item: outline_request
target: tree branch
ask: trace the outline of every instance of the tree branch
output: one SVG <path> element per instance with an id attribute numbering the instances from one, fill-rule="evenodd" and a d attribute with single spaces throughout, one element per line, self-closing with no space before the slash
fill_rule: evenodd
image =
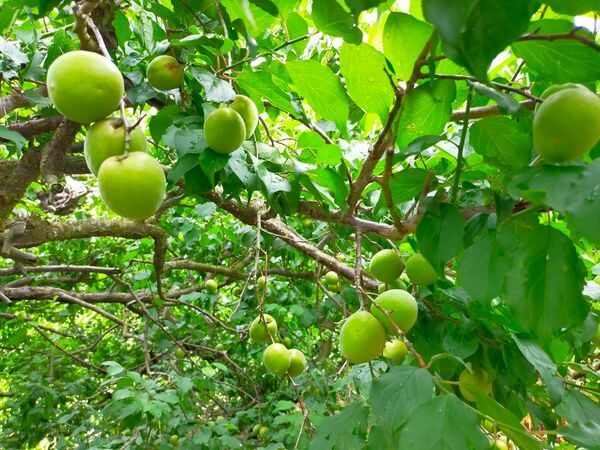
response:
<path id="1" fill-rule="evenodd" d="M 34 95 L 40 95 L 44 97 L 48 95 L 47 88 L 45 85 L 43 85 L 31 91 L 15 91 L 8 95 L 0 99 L 0 118 L 5 116 L 14 110 L 23 107 L 32 106 L 31 101 L 27 98 L 27 94 L 30 93 Z"/>

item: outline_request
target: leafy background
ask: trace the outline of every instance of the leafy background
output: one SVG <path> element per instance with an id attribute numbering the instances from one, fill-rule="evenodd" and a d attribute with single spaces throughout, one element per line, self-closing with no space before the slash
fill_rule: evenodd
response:
<path id="1" fill-rule="evenodd" d="M 73 28 L 78 18 L 69 1 L 6 0 L 0 3 L 0 227 L 3 231 L 0 282 L 0 445 L 4 448 L 133 448 L 486 449 L 498 438 L 520 448 L 600 448 L 599 354 L 590 341 L 597 329 L 600 292 L 600 145 L 581 161 L 560 165 L 545 164 L 531 147 L 532 111 L 546 87 L 563 82 L 583 83 L 596 92 L 600 71 L 597 18 L 600 8 L 596 0 L 414 0 L 410 1 L 302 0 L 148 0 L 76 2 L 82 10 L 88 7 L 126 81 L 129 116 L 143 118 L 154 157 L 169 168 L 169 197 L 160 213 L 142 225 L 113 216 L 99 199 L 96 181 L 81 162 L 84 127 L 68 136 L 44 89 L 47 67 L 63 52 L 96 45 L 90 36 Z M 444 278 L 432 287 L 409 287 L 419 302 L 419 321 L 406 337 L 414 346 L 407 362 L 397 368 L 380 358 L 369 365 L 345 366 L 336 345 L 342 319 L 373 297 L 378 284 L 364 270 L 372 253 L 394 246 L 405 256 L 421 251 Z M 204 143 L 203 118 L 218 105 L 232 100 L 237 92 L 250 96 L 259 107 L 262 121 L 255 135 L 229 157 L 216 154 Z M 260 361 L 263 347 L 248 340 L 247 327 L 261 309 L 277 318 L 281 334 L 307 355 L 309 369 L 293 384 L 266 373 Z M 167 52 L 185 66 L 185 83 L 181 90 L 158 92 L 147 84 L 144 71 L 152 57 Z M 478 392 L 474 403 L 462 399 L 455 383 L 463 367 L 484 367 L 494 384 L 491 397 Z M 322 273 L 336 270 L 342 277 L 340 292 L 331 292 L 320 283 Z M 218 279 L 219 293 L 206 293 L 204 280 Z M 255 289 L 256 277 L 268 275 L 267 291 Z M 24 215 L 27 228 L 16 233 Z"/>

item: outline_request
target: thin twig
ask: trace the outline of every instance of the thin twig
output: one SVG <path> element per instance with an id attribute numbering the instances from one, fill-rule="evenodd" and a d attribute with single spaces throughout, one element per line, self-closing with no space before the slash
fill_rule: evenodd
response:
<path id="1" fill-rule="evenodd" d="M 465 147 L 469 124 L 469 117 L 474 91 L 472 85 L 469 90 L 466 103 L 465 116 L 463 123 L 457 157 L 457 166 L 455 172 L 455 177 L 451 197 L 451 202 L 455 204 L 458 197 L 458 189 L 460 181 L 460 178 L 464 161 L 464 147 Z"/>
<path id="2" fill-rule="evenodd" d="M 124 130 L 125 136 L 125 149 L 122 157 L 127 157 L 130 146 L 130 130 L 127 122 L 125 108 L 125 103 L 124 98 L 121 98 L 119 106 L 120 106 L 121 118 Z M 94 34 L 102 53 L 106 58 L 112 61 L 110 54 L 106 46 L 102 36 L 99 30 L 93 21 L 91 17 L 87 16 L 86 20 L 88 25 Z"/>

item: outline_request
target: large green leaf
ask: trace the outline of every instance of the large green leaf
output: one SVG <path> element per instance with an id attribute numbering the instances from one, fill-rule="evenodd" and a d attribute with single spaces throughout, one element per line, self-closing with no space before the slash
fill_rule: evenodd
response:
<path id="1" fill-rule="evenodd" d="M 276 20 L 275 17 L 260 7 L 246 0 L 221 0 L 221 4 L 222 4 L 233 21 L 239 19 L 243 21 L 250 35 L 254 37 L 258 37 Z"/>
<path id="2" fill-rule="evenodd" d="M 596 0 L 546 0 L 545 3 L 549 4 L 554 11 L 558 13 L 574 15 L 578 15 L 586 13 L 591 11 L 595 11 L 600 13 L 600 3 Z"/>
<path id="3" fill-rule="evenodd" d="M 487 163 L 505 171 L 512 173 L 519 169 L 528 165 L 531 159 L 532 149 L 532 139 L 530 135 L 521 130 L 516 122 L 506 117 L 487 117 L 476 122 L 470 129 L 470 145 L 474 148 L 476 152 L 482 155 Z"/>
<path id="4" fill-rule="evenodd" d="M 335 122 L 340 130 L 345 130 L 347 117 L 349 112 L 349 101 L 345 90 L 339 78 L 327 67 L 313 60 L 307 60 L 303 61 L 294 61 L 286 64 L 288 72 L 294 83 L 299 94 L 303 96 L 314 110 L 318 114 L 323 118 Z"/>
<path id="5" fill-rule="evenodd" d="M 369 401 L 377 417 L 377 422 L 390 433 L 396 430 L 410 418 L 416 408 L 423 403 L 431 400 L 434 394 L 434 387 L 433 378 L 427 370 L 409 366 L 394 367 L 394 368 L 374 381 L 370 393 Z"/>
<path id="6" fill-rule="evenodd" d="M 429 208 L 419 224 L 416 232 L 416 236 L 420 251 L 438 272 L 443 275 L 445 264 L 457 254 L 461 247 L 463 238 L 465 224 L 460 209 L 454 205 L 443 203 Z"/>
<path id="7" fill-rule="evenodd" d="M 368 407 L 359 403 L 355 403 L 344 408 L 339 414 L 333 415 L 324 420 L 317 431 L 309 446 L 309 450 L 361 450 L 364 446 L 366 438 L 367 428 L 367 420 L 369 411 Z"/>
<path id="8" fill-rule="evenodd" d="M 510 233 L 498 231 L 483 235 L 476 239 L 471 246 L 465 250 L 460 260 L 457 279 L 459 283 L 469 294 L 472 299 L 478 301 L 488 301 L 498 296 L 501 292 L 504 276 L 511 266 L 510 252 L 505 251 L 512 246 L 508 243 L 515 237 Z"/>
<path id="9" fill-rule="evenodd" d="M 401 149 L 405 149 L 415 140 L 426 135 L 438 135 L 442 133 L 452 114 L 452 104 L 455 99 L 456 93 L 455 82 L 448 80 L 442 80 L 425 83 L 409 93 L 404 100 L 401 116 L 398 122 L 397 137 L 397 144 Z"/>
<path id="10" fill-rule="evenodd" d="M 397 449 L 444 450 L 486 449 L 490 443 L 480 428 L 478 415 L 454 395 L 442 395 L 422 404 L 414 411 L 406 423 L 400 430 Z"/>
<path id="11" fill-rule="evenodd" d="M 533 11 L 531 0 L 423 0 L 423 9 L 426 19 L 435 26 L 443 41 L 445 54 L 452 60 L 468 69 L 471 73 L 481 80 L 487 80 L 487 71 L 494 58 L 511 43 L 526 31 Z"/>
<path id="12" fill-rule="evenodd" d="M 544 350 L 540 346 L 536 341 L 523 339 L 514 336 L 513 338 L 519 349 L 523 355 L 535 368 L 538 371 L 548 390 L 554 403 L 558 403 L 563 397 L 565 393 L 564 386 L 560 379 L 557 378 L 557 367 Z"/>
<path id="13" fill-rule="evenodd" d="M 399 172 L 393 174 L 389 180 L 389 185 L 392 195 L 393 201 L 395 205 L 411 200 L 418 196 L 421 192 L 427 176 L 427 171 L 423 169 L 413 168 L 409 167 Z"/>
<path id="14" fill-rule="evenodd" d="M 347 42 L 359 45 L 362 41 L 362 32 L 357 26 L 354 19 L 351 14 L 347 12 L 337 0 L 316 0 L 312 2 L 312 17 L 316 27 L 321 31 L 329 35 L 341 37 Z"/>
<path id="15" fill-rule="evenodd" d="M 573 389 L 567 391 L 562 400 L 556 407 L 556 412 L 568 421 L 568 425 L 564 426 L 559 429 L 560 434 L 581 445 L 585 448 L 595 449 L 600 448 L 600 406 L 590 398 Z"/>
<path id="16" fill-rule="evenodd" d="M 393 12 L 388 17 L 385 23 L 383 38 L 384 53 L 393 65 L 397 76 L 403 80 L 408 80 L 412 74 L 414 65 L 423 49 L 432 32 L 432 27 L 426 23 L 416 19 L 410 15 L 398 12 Z"/>
<path id="17" fill-rule="evenodd" d="M 384 2 L 386 0 L 345 0 L 345 2 L 351 10 L 353 14 L 357 17 L 361 11 L 367 10 L 372 8 Z"/>
<path id="18" fill-rule="evenodd" d="M 503 289 L 503 298 L 513 311 L 514 320 L 542 341 L 549 342 L 554 335 L 566 329 L 581 325 L 585 319 L 589 308 L 582 295 L 586 270 L 578 255 L 573 243 L 561 232 L 551 227 L 538 225 L 531 228 L 523 228 L 516 231 L 519 245 L 512 255 L 512 269 L 507 272 Z"/>
<path id="19" fill-rule="evenodd" d="M 537 450 L 542 448 L 541 443 L 531 435 L 527 431 L 521 424 L 519 418 L 488 395 L 478 390 L 473 390 L 473 394 L 476 398 L 477 408 L 483 413 L 494 419 L 498 426 L 509 439 L 513 440 L 522 450 Z"/>
<path id="20" fill-rule="evenodd" d="M 246 68 L 236 77 L 236 83 L 256 101 L 260 102 L 262 98 L 267 99 L 274 107 L 292 114 L 297 114 L 291 102 L 289 94 L 285 92 L 274 82 L 270 73 L 266 71 L 253 71 L 248 68 Z"/>
<path id="21" fill-rule="evenodd" d="M 393 88 L 388 77 L 385 72 L 386 66 L 385 56 L 369 45 L 364 43 L 358 46 L 345 43 L 340 50 L 340 57 L 341 71 L 344 77 L 349 95 L 364 111 L 378 114 L 384 123 L 395 97 Z"/>
<path id="22" fill-rule="evenodd" d="M 529 68 L 546 78 L 556 83 L 577 82 L 581 83 L 594 82 L 600 78 L 600 59 L 596 50 L 576 40 L 570 39 L 559 39 L 551 41 L 539 40 L 517 42 L 513 43 L 512 48 L 515 54 L 523 59 Z M 531 28 L 538 34 L 565 34 L 573 31 L 573 24 L 565 20 L 543 20 L 531 23 Z M 594 37 L 589 31 L 581 30 L 576 32 L 594 41 Z"/>
<path id="23" fill-rule="evenodd" d="M 586 237 L 595 243 L 600 245 L 600 226 L 598 226 L 598 217 L 600 217 L 600 158 L 587 165 L 549 165 L 527 169 L 513 178 L 509 186 L 510 193 L 516 198 L 521 197 L 536 204 L 545 205 L 564 213 L 571 229 L 576 234 Z"/>

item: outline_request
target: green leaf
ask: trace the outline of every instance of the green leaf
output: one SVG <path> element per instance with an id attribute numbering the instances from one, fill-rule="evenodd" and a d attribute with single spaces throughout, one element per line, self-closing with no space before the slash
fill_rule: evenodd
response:
<path id="1" fill-rule="evenodd" d="M 450 119 L 452 114 L 452 104 L 455 99 L 456 93 L 455 83 L 450 80 L 441 80 L 426 83 L 416 88 L 407 95 L 403 103 L 401 116 L 398 122 L 397 137 L 397 145 L 402 149 L 406 148 L 415 140 L 426 135 L 438 135 L 443 132 L 446 124 Z"/>
<path id="2" fill-rule="evenodd" d="M 502 113 L 509 114 L 514 114 L 521 109 L 521 105 L 511 96 L 502 92 L 495 88 L 478 82 L 468 81 L 468 85 L 473 87 L 476 93 L 491 99 L 497 103 Z"/>
<path id="3" fill-rule="evenodd" d="M 392 12 L 386 20 L 383 35 L 383 43 L 384 53 L 393 65 L 397 76 L 402 80 L 406 81 L 410 79 L 413 71 L 413 67 L 432 33 L 432 29 L 431 25 L 416 19 L 410 15 L 398 12 Z"/>
<path id="4" fill-rule="evenodd" d="M 427 21 L 433 24 L 442 39 L 444 52 L 450 59 L 469 70 L 474 76 L 483 81 L 487 81 L 487 71 L 493 59 L 511 43 L 524 33 L 527 29 L 533 9 L 531 0 L 423 0 L 423 11 Z"/>
<path id="5" fill-rule="evenodd" d="M 557 367 L 536 341 L 521 339 L 513 335 L 513 339 L 523 355 L 536 369 L 539 373 L 547 388 L 552 397 L 553 402 L 556 403 L 562 399 L 565 391 L 562 382 L 556 377 Z"/>
<path id="6" fill-rule="evenodd" d="M 236 93 L 228 82 L 216 76 L 212 73 L 206 70 L 193 67 L 189 69 L 192 76 L 205 88 L 205 98 L 209 101 L 220 103 L 225 102 L 229 102 L 235 99 Z"/>
<path id="7" fill-rule="evenodd" d="M 509 185 L 509 191 L 513 197 L 517 198 L 521 197 L 537 204 L 548 206 L 564 214 L 571 229 L 575 234 L 586 237 L 596 244 L 600 244 L 600 228 L 597 223 L 600 215 L 600 159 L 596 159 L 587 165 L 548 165 L 527 169 L 513 178 Z"/>
<path id="8" fill-rule="evenodd" d="M 508 438 L 512 440 L 518 445 L 520 449 L 527 450 L 535 450 L 542 449 L 541 443 L 531 435 L 527 431 L 521 424 L 519 418 L 488 395 L 477 390 L 473 390 L 473 394 L 476 398 L 477 407 L 479 411 L 491 417 Z"/>
<path id="9" fill-rule="evenodd" d="M 512 268 L 506 274 L 503 298 L 513 311 L 514 320 L 543 342 L 548 342 L 560 331 L 581 325 L 585 319 L 589 308 L 582 295 L 586 270 L 578 255 L 572 241 L 559 231 L 553 228 L 539 225 L 528 229 L 519 229 L 516 233 L 520 245 L 512 255 Z"/>
<path id="10" fill-rule="evenodd" d="M 395 205 L 411 200 L 418 196 L 421 192 L 427 176 L 427 171 L 423 169 L 413 168 L 409 167 L 392 175 L 389 180 L 389 185 L 392 195 L 393 200 Z"/>
<path id="11" fill-rule="evenodd" d="M 468 293 L 473 300 L 482 302 L 490 300 L 500 295 L 504 276 L 511 266 L 510 250 L 511 246 L 509 243 L 514 236 L 510 233 L 506 233 L 501 230 L 477 238 L 470 247 L 465 250 L 459 262 L 459 266 L 457 280 Z"/>
<path id="12" fill-rule="evenodd" d="M 549 4 L 554 11 L 561 14 L 578 15 L 584 14 L 591 11 L 595 11 L 600 13 L 600 5 L 597 0 L 546 0 L 545 3 Z"/>
<path id="13" fill-rule="evenodd" d="M 337 144 L 326 144 L 321 136 L 312 131 L 308 131 L 299 135 L 297 142 L 297 147 L 300 149 L 304 149 L 298 158 L 303 162 L 311 164 L 316 164 L 335 165 L 339 164 L 343 156 L 341 150 Z"/>
<path id="14" fill-rule="evenodd" d="M 335 76 L 331 69 L 313 60 L 287 62 L 286 65 L 288 72 L 294 83 L 298 92 L 322 118 L 335 122 L 340 130 L 346 130 L 346 122 L 349 111 L 349 101 L 345 90 L 339 78 Z"/>
<path id="15" fill-rule="evenodd" d="M 348 193 L 348 187 L 343 177 L 332 168 L 322 168 L 314 171 L 315 177 L 315 181 L 320 185 L 328 189 L 332 194 L 337 205 L 341 208 L 345 203 Z"/>
<path id="16" fill-rule="evenodd" d="M 600 450 L 600 424 L 587 420 L 583 422 L 574 423 L 564 426 L 558 429 L 558 433 L 564 436 L 571 441 L 576 443 L 588 450 Z"/>
<path id="17" fill-rule="evenodd" d="M 489 447 L 489 441 L 480 429 L 478 415 L 455 396 L 450 394 L 437 397 L 422 404 L 415 410 L 406 423 L 400 430 L 397 448 L 402 449 L 437 450 L 443 449 L 448 450 L 483 449 Z"/>
<path id="18" fill-rule="evenodd" d="M 250 0 L 251 3 L 262 9 L 266 12 L 275 17 L 279 16 L 279 11 L 277 6 L 270 0 Z"/>
<path id="19" fill-rule="evenodd" d="M 365 443 L 367 431 L 369 408 L 361 403 L 355 403 L 346 407 L 339 413 L 326 418 L 321 424 L 309 445 L 309 450 L 362 450 Z"/>
<path id="20" fill-rule="evenodd" d="M 358 45 L 362 42 L 362 32 L 357 26 L 352 15 L 344 10 L 340 3 L 336 0 L 318 0 L 312 2 L 312 17 L 316 27 L 321 31 L 327 34 L 334 36 L 342 37 L 346 42 Z"/>
<path id="21" fill-rule="evenodd" d="M 369 401 L 373 410 L 376 414 L 378 423 L 390 434 L 395 431 L 408 420 L 418 406 L 432 399 L 434 392 L 434 385 L 433 378 L 427 370 L 409 366 L 392 367 L 392 369 L 374 381 L 370 392 Z"/>
<path id="22" fill-rule="evenodd" d="M 26 139 L 19 133 L 14 131 L 9 130 L 6 126 L 0 124 L 0 138 L 8 140 L 14 143 L 16 148 L 20 151 L 26 143 Z"/>
<path id="23" fill-rule="evenodd" d="M 443 276 L 445 264 L 457 254 L 462 245 L 465 223 L 459 208 L 451 204 L 443 203 L 428 209 L 418 226 L 416 236 L 420 251 L 438 272 Z"/>
<path id="24" fill-rule="evenodd" d="M 161 141 L 163 136 L 168 128 L 172 125 L 174 119 L 173 115 L 181 109 L 176 105 L 167 105 L 159 110 L 156 114 L 151 117 L 149 121 L 149 130 L 153 140 L 157 143 Z"/>
<path id="25" fill-rule="evenodd" d="M 232 22 L 238 19 L 243 21 L 249 34 L 253 37 L 257 38 L 264 33 L 267 28 L 277 19 L 274 16 L 247 0 L 221 0 L 221 3 L 225 8 L 230 17 Z"/>
<path id="26" fill-rule="evenodd" d="M 270 73 L 265 71 L 253 71 L 247 67 L 236 77 L 236 83 L 256 101 L 260 101 L 265 98 L 275 107 L 279 109 L 293 114 L 297 113 L 290 100 L 290 96 L 275 84 Z"/>
<path id="27" fill-rule="evenodd" d="M 346 88 L 350 96 L 363 111 L 378 114 L 382 122 L 386 121 L 390 107 L 394 101 L 395 97 L 391 83 L 385 72 L 386 66 L 385 57 L 379 52 L 368 44 L 364 43 L 358 46 L 351 44 L 344 43 L 340 51 L 340 59 L 341 71 L 346 82 Z"/>
<path id="28" fill-rule="evenodd" d="M 355 16 L 356 18 L 362 11 L 370 9 L 384 2 L 386 0 L 345 0 L 345 2 Z"/>
<path id="29" fill-rule="evenodd" d="M 281 17 L 287 18 L 289 14 L 296 10 L 300 1 L 298 0 L 273 0 L 278 9 L 279 13 Z"/>
<path id="30" fill-rule="evenodd" d="M 556 412 L 559 414 L 569 422 L 572 423 L 584 422 L 589 420 L 600 426 L 600 406 L 591 399 L 577 390 L 569 389 L 563 397 L 561 402 L 556 407 Z"/>
<path id="31" fill-rule="evenodd" d="M 516 56 L 522 58 L 529 68 L 546 78 L 556 83 L 565 83 L 570 82 L 579 83 L 594 82 L 600 78 L 600 59 L 596 50 L 576 40 L 570 39 L 559 39 L 552 41 L 539 40 L 516 42 L 511 46 Z M 532 27 L 539 34 L 553 34 L 568 33 L 573 31 L 573 23 L 563 20 L 543 20 L 532 23 Z M 587 31 L 579 30 L 578 33 L 594 41 L 593 35 Z"/>
<path id="32" fill-rule="evenodd" d="M 197 154 L 186 154 L 179 158 L 175 164 L 170 170 L 167 178 L 170 183 L 175 183 L 181 179 L 186 173 L 195 167 L 199 165 L 199 158 Z"/>
<path id="33" fill-rule="evenodd" d="M 476 122 L 470 129 L 470 138 L 469 142 L 476 152 L 482 155 L 487 163 L 507 172 L 513 173 L 519 169 L 528 165 L 531 160 L 532 152 L 532 138 L 529 134 L 521 130 L 518 124 L 514 121 L 506 117 L 497 116 L 484 118 Z"/>

